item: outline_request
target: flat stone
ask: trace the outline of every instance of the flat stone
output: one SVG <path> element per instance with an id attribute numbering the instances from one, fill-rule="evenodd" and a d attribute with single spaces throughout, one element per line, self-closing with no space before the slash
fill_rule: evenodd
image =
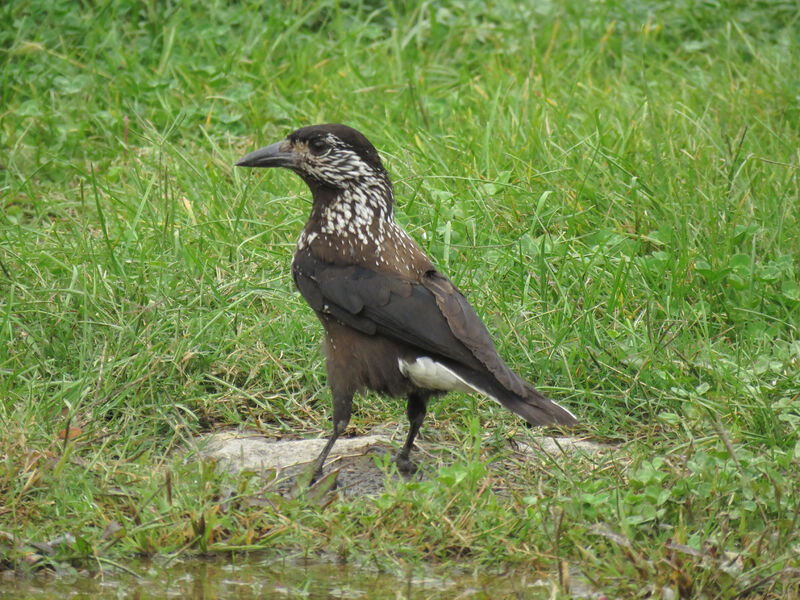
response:
<path id="1" fill-rule="evenodd" d="M 284 469 L 313 462 L 327 442 L 325 438 L 281 440 L 271 439 L 254 430 L 225 430 L 206 434 L 193 440 L 194 449 L 198 458 L 216 460 L 230 472 L 238 472 L 246 470 L 261 471 L 272 469 Z M 534 456 L 548 455 L 555 457 L 568 453 L 598 454 L 611 449 L 609 445 L 578 438 L 542 436 L 524 441 L 515 439 L 515 449 L 522 454 Z M 372 434 L 359 437 L 338 439 L 329 456 L 327 463 L 335 463 L 340 459 L 360 456 L 377 446 L 384 448 L 391 446 L 393 440 L 386 434 Z"/>
<path id="2" fill-rule="evenodd" d="M 309 464 L 319 455 L 327 440 L 323 438 L 309 439 L 277 440 L 266 438 L 261 433 L 250 430 L 228 430 L 209 433 L 194 440 L 196 456 L 201 459 L 213 459 L 230 472 L 234 473 L 247 470 L 260 472 L 272 469 L 286 469 L 294 466 Z M 383 435 L 369 435 L 355 438 L 339 438 L 333 448 L 326 464 L 334 462 L 339 458 L 364 455 L 373 446 L 387 446 L 391 441 L 390 437 Z"/>
<path id="3" fill-rule="evenodd" d="M 219 467 L 233 474 L 248 470 L 265 477 L 268 472 L 275 472 L 275 490 L 282 494 L 291 494 L 296 475 L 314 461 L 326 443 L 326 438 L 277 440 L 254 430 L 223 430 L 206 434 L 192 440 L 190 459 L 215 460 Z M 344 496 L 378 496 L 384 488 L 386 474 L 375 462 L 375 456 L 400 448 L 398 442 L 388 435 L 377 433 L 353 438 L 338 438 L 323 469 L 326 474 L 337 470 L 337 492 Z M 526 435 L 523 440 L 518 437 L 513 444 L 516 451 L 523 456 L 540 460 L 546 456 L 557 457 L 563 454 L 580 455 L 593 455 L 608 450 L 610 446 L 583 439 L 564 437 L 533 437 Z M 422 469 L 412 477 L 423 479 L 431 476 L 432 464 L 436 463 L 427 444 L 420 440 L 413 456 Z"/>
<path id="4" fill-rule="evenodd" d="M 612 449 L 612 446 L 584 439 L 567 437 L 546 437 L 542 436 L 537 438 L 532 442 L 516 440 L 517 451 L 523 454 L 538 456 L 545 455 L 556 457 L 565 454 L 581 453 L 590 455 L 594 455 Z"/>

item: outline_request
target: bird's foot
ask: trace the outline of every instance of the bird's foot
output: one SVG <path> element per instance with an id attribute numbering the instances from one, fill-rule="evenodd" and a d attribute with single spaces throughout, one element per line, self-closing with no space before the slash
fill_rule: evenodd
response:
<path id="1" fill-rule="evenodd" d="M 321 471 L 313 475 L 311 490 L 314 495 L 319 497 L 330 491 L 336 490 L 339 486 L 338 480 L 339 470 L 336 469 L 323 476 Z"/>
<path id="2" fill-rule="evenodd" d="M 411 475 L 415 474 L 418 470 L 418 465 L 412 461 L 406 456 L 398 455 L 395 460 L 395 462 L 399 472 L 407 475 Z"/>
<path id="3" fill-rule="evenodd" d="M 295 482 L 296 487 L 300 489 L 307 489 L 316 485 L 319 481 L 323 479 L 323 473 L 322 468 L 315 470 L 313 464 L 310 468 L 306 468 L 297 474 Z"/>
<path id="4" fill-rule="evenodd" d="M 313 501 L 317 501 L 324 497 L 327 493 L 335 490 L 339 487 L 338 482 L 339 469 L 333 470 L 325 475 L 319 470 L 307 469 L 298 474 L 293 486 L 289 493 L 289 497 L 294 498 L 304 497 Z"/>

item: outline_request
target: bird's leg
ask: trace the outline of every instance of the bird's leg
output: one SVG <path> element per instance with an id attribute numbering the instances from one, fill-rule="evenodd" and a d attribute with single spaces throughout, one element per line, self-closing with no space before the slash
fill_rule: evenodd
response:
<path id="1" fill-rule="evenodd" d="M 417 393 L 412 393 L 408 395 L 407 413 L 410 425 L 406 441 L 396 459 L 396 463 L 399 470 L 404 473 L 414 473 L 417 469 L 416 465 L 408 458 L 415 439 L 426 415 L 428 396 Z"/>
<path id="2" fill-rule="evenodd" d="M 346 429 L 351 415 L 353 393 L 343 393 L 333 390 L 333 431 L 324 448 L 314 462 L 312 482 L 318 480 L 322 475 L 324 463 L 334 444 L 338 438 Z"/>

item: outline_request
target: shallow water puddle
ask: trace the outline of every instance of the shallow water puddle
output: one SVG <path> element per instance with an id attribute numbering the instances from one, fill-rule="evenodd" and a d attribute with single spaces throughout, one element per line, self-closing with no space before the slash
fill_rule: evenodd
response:
<path id="1" fill-rule="evenodd" d="M 257 559 L 250 557 L 232 559 L 189 559 L 166 564 L 153 561 L 129 561 L 124 566 L 129 572 L 110 567 L 95 577 L 73 573 L 21 577 L 5 572 L 0 580 L 0 599 L 104 599 L 135 598 L 139 600 L 174 598 L 209 599 L 303 598 L 314 599 L 434 599 L 554 598 L 554 583 L 541 580 L 540 574 L 515 572 L 504 575 L 455 575 L 448 577 L 394 576 L 332 563 Z"/>

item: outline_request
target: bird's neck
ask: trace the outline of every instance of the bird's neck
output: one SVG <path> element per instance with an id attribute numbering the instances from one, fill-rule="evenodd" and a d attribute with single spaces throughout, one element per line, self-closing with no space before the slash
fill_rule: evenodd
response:
<path id="1" fill-rule="evenodd" d="M 393 191 L 390 183 L 379 179 L 374 179 L 355 186 L 315 194 L 312 210 L 306 229 L 326 235 L 349 236 L 358 236 L 368 231 L 394 222 L 393 209 Z"/>
<path id="2" fill-rule="evenodd" d="M 296 253 L 309 249 L 322 260 L 338 264 L 356 264 L 379 270 L 391 270 L 397 275 L 411 278 L 418 277 L 433 266 L 426 255 L 399 225 L 395 222 L 393 214 L 393 197 L 391 184 L 383 183 L 336 190 L 336 194 L 325 197 L 315 192 L 311 215 L 298 241 Z"/>

